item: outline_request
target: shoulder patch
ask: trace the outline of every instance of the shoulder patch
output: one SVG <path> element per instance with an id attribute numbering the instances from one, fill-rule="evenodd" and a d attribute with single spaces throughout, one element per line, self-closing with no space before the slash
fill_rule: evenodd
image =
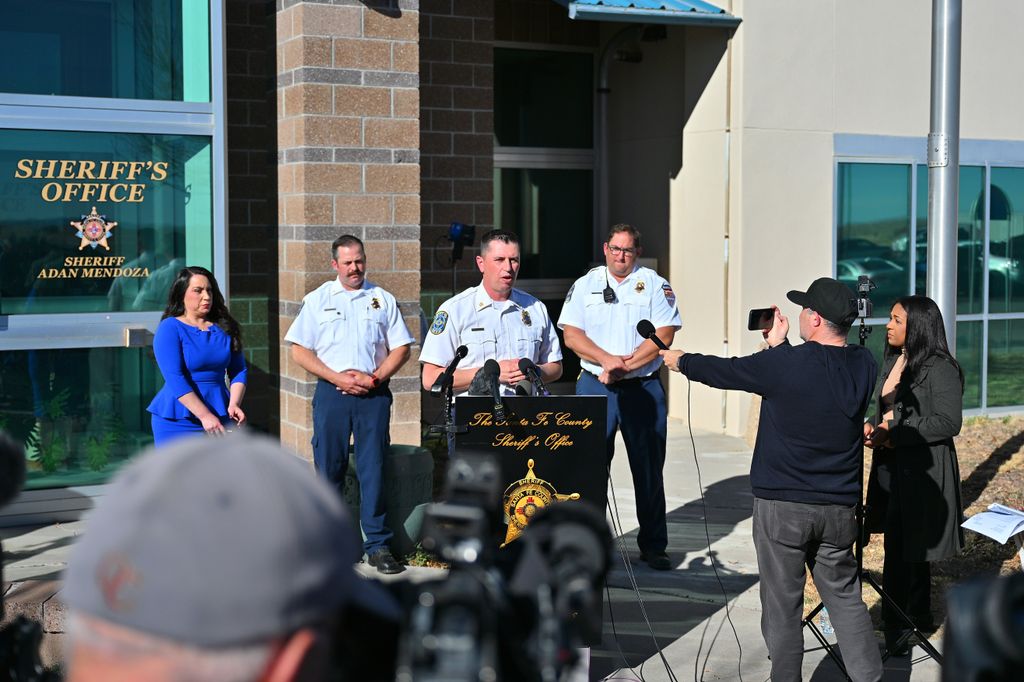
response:
<path id="1" fill-rule="evenodd" d="M 662 289 L 666 298 L 670 304 L 675 304 L 675 296 L 673 291 L 670 285 L 667 282 L 662 285 Z"/>
<path id="2" fill-rule="evenodd" d="M 448 313 L 442 310 L 436 314 L 429 330 L 431 334 L 437 335 L 442 333 L 446 327 L 449 318 Z"/>
<path id="3" fill-rule="evenodd" d="M 576 284 L 574 283 L 570 288 L 566 296 L 566 297 L 565 301 L 568 302 L 571 298 L 574 292 L 574 291 Z"/>

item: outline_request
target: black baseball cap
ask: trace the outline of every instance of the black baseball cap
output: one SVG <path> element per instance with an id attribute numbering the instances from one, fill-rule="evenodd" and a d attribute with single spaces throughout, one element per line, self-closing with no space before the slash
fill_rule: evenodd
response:
<path id="1" fill-rule="evenodd" d="M 821 277 L 811 283 L 806 292 L 794 290 L 789 291 L 786 298 L 802 307 L 809 308 L 825 319 L 839 325 L 850 324 L 857 317 L 857 307 L 854 292 L 846 285 L 834 279 L 827 277 Z"/>

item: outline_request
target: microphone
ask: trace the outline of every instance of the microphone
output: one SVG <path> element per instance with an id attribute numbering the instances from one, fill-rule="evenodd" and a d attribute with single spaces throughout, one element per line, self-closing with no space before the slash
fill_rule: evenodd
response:
<path id="1" fill-rule="evenodd" d="M 494 402 L 493 413 L 495 419 L 501 421 L 505 420 L 505 412 L 501 394 L 499 379 L 501 371 L 498 362 L 492 359 L 488 359 L 483 366 L 483 370 Z"/>
<path id="2" fill-rule="evenodd" d="M 652 341 L 660 350 L 670 350 L 656 334 L 656 330 L 653 324 L 648 319 L 642 319 L 637 323 L 636 328 L 639 335 L 644 338 Z"/>
<path id="3" fill-rule="evenodd" d="M 528 381 L 533 385 L 536 395 L 549 396 L 550 394 L 543 381 L 541 373 L 536 364 L 527 358 L 521 358 L 518 363 L 519 370 L 526 376 Z"/>
<path id="4" fill-rule="evenodd" d="M 534 393 L 534 387 L 528 380 L 520 380 L 515 386 L 515 391 L 516 395 L 521 397 L 532 396 Z"/>
<path id="5" fill-rule="evenodd" d="M 455 350 L 455 355 L 453 359 L 442 373 L 435 381 L 431 387 L 430 394 L 439 394 L 447 385 L 451 385 L 454 373 L 461 359 L 465 357 L 468 353 L 468 349 L 465 345 L 461 345 Z"/>

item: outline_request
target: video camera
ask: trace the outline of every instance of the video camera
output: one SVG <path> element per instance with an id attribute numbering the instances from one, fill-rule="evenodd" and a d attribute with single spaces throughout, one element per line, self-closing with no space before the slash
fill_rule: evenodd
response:
<path id="1" fill-rule="evenodd" d="M 586 502 L 561 503 L 541 509 L 518 540 L 502 550 L 497 549 L 505 533 L 500 507 L 502 486 L 498 462 L 493 457 L 460 455 L 451 461 L 446 486 L 446 501 L 429 506 L 424 521 L 424 546 L 451 564 L 448 578 L 419 584 L 402 599 L 407 611 L 406 628 L 399 638 L 397 679 L 422 682 L 486 680 L 556 681 L 577 662 L 577 649 L 600 633 L 601 591 L 609 565 L 612 539 L 604 516 Z"/>
<path id="2" fill-rule="evenodd" d="M 869 297 L 871 291 L 877 287 L 874 283 L 867 275 L 859 275 L 856 291 L 857 296 L 856 300 L 857 304 L 857 317 L 864 319 L 871 318 L 873 310 L 873 305 Z"/>
<path id="3" fill-rule="evenodd" d="M 947 614 L 948 619 L 943 647 L 945 658 L 942 677 L 943 682 L 1007 682 L 1024 679 L 1024 572 L 1009 576 L 976 578 L 954 586 L 948 593 Z"/>

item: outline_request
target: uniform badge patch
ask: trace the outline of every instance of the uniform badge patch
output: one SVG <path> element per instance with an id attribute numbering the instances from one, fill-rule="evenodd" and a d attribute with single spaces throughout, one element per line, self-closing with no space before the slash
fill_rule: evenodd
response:
<path id="1" fill-rule="evenodd" d="M 571 298 L 575 288 L 575 282 L 571 287 L 566 296 L 566 302 L 568 302 Z"/>
<path id="2" fill-rule="evenodd" d="M 661 286 L 664 294 L 669 303 L 674 305 L 675 301 L 675 296 L 673 291 L 671 287 L 667 282 Z"/>
<path id="3" fill-rule="evenodd" d="M 645 289 L 645 283 L 641 280 L 636 283 L 635 288 L 635 292 L 639 294 L 640 293 L 642 293 Z"/>
<path id="4" fill-rule="evenodd" d="M 522 321 L 524 325 L 528 327 L 532 326 L 532 320 L 527 310 L 525 308 L 521 310 Z"/>
<path id="5" fill-rule="evenodd" d="M 438 311 L 429 330 L 431 334 L 437 335 L 442 333 L 446 327 L 449 317 L 445 311 Z"/>
<path id="6" fill-rule="evenodd" d="M 371 300 L 371 307 L 374 309 L 380 309 L 381 307 L 380 301 L 375 297 L 374 296 Z"/>

